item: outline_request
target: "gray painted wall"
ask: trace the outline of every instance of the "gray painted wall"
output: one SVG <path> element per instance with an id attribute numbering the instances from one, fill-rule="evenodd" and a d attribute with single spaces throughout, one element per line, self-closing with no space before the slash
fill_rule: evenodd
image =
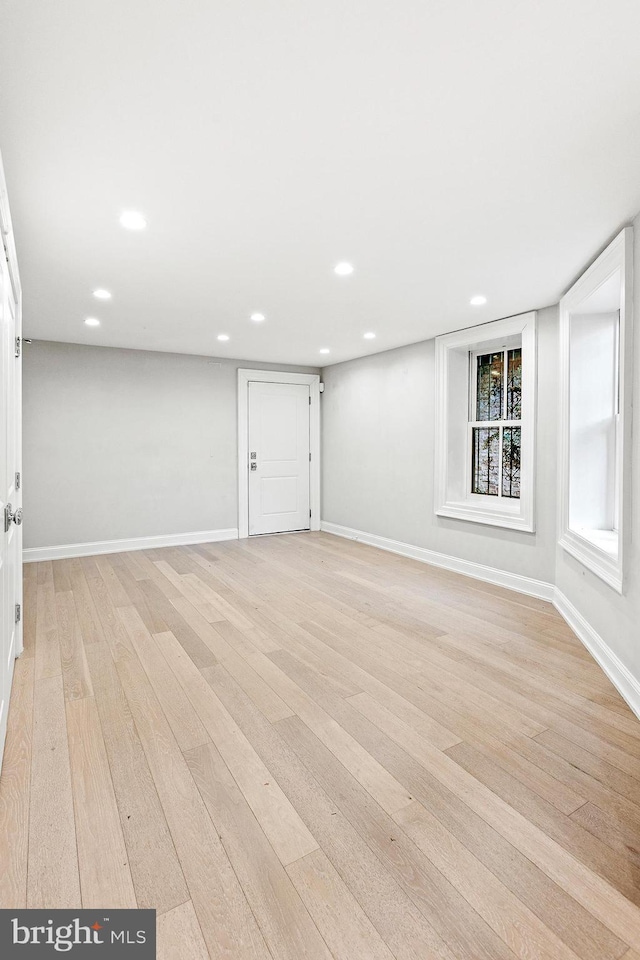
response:
<path id="1" fill-rule="evenodd" d="M 322 396 L 323 488 L 323 521 L 328 521 L 549 582 L 554 580 L 556 528 L 557 390 L 558 307 L 538 311 L 538 380 L 537 507 L 536 532 L 532 534 L 435 516 L 433 503 L 435 398 L 434 379 L 435 340 L 430 340 L 324 369 L 325 392 Z"/>
<path id="2" fill-rule="evenodd" d="M 236 460 L 236 371 L 239 366 L 272 366 L 171 354 L 35 342 L 24 353 L 24 475 L 25 547 L 30 547 L 235 527 L 237 523 Z M 556 546 L 557 504 L 557 306 L 538 311 L 538 413 L 536 533 L 529 534 L 436 517 L 433 508 L 434 397 L 434 340 L 326 368 L 322 400 L 323 520 L 329 521 L 556 584 L 636 677 L 640 675 L 640 418 L 633 424 L 633 480 L 632 541 L 625 594 L 621 597 Z M 635 337 L 634 396 L 640 404 L 640 337 Z M 640 281 L 640 217 L 634 222 L 636 290 Z M 636 296 L 636 317 L 640 317 L 640 297 Z"/>
<path id="3" fill-rule="evenodd" d="M 24 544 L 26 548 L 237 527 L 237 367 L 319 372 L 315 369 L 192 356 L 36 341 L 25 346 L 23 371 L 24 413 Z"/>
<path id="4" fill-rule="evenodd" d="M 328 521 L 550 582 L 556 585 L 637 679 L 640 679 L 640 416 L 633 422 L 631 546 L 627 560 L 625 595 L 620 596 L 557 545 L 557 497 L 558 309 L 553 307 L 538 311 L 538 396 L 536 533 L 527 534 L 436 517 L 433 510 L 434 405 L 434 340 L 327 368 L 323 373 L 323 520 Z M 635 292 L 634 395 L 636 409 L 640 404 L 640 294 Z M 640 290 L 640 216 L 635 219 L 635 291 Z"/>
<path id="5" fill-rule="evenodd" d="M 563 550 L 558 548 L 556 566 L 556 584 L 636 678 L 640 680 L 640 418 L 636 412 L 633 422 L 632 469 L 631 544 L 627 560 L 625 593 L 620 596 Z M 640 409 L 640 215 L 634 221 L 634 319 L 635 323 L 633 396 L 635 410 Z"/>

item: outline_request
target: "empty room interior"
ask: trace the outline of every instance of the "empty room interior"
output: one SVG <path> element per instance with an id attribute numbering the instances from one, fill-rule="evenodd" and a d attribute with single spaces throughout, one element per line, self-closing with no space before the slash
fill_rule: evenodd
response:
<path id="1" fill-rule="evenodd" d="M 0 746 L 0 957 L 104 956 L 201 960 L 640 960 L 640 420 L 640 336 L 633 330 L 640 300 L 640 7 L 635 0 L 477 0 L 320 3 L 116 0 L 0 1 Z"/>

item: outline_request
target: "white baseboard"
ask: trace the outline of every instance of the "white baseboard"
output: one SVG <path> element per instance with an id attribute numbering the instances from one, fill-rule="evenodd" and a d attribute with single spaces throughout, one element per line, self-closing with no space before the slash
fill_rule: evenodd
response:
<path id="1" fill-rule="evenodd" d="M 167 547 L 224 541 L 238 539 L 238 528 L 223 529 L 125 539 L 69 544 L 23 549 L 23 562 L 31 562 L 62 559 Z"/>
<path id="2" fill-rule="evenodd" d="M 576 608 L 561 591 L 556 588 L 554 593 L 553 604 L 613 684 L 634 713 L 640 720 L 640 683 Z"/>
<path id="3" fill-rule="evenodd" d="M 320 526 L 323 531 L 363 543 L 509 589 L 552 602 L 555 607 L 602 669 L 635 714 L 640 720 L 640 683 L 564 594 L 552 584 L 514 574 L 498 569 L 464 560 L 419 547 L 339 525 L 323 521 Z"/>
<path id="4" fill-rule="evenodd" d="M 554 598 L 554 586 L 548 583 L 470 561 L 464 560 L 424 548 L 324 521 L 321 524 L 321 530 L 345 538 L 361 542 L 435 566 L 439 567 L 525 594 L 549 601 Z"/>

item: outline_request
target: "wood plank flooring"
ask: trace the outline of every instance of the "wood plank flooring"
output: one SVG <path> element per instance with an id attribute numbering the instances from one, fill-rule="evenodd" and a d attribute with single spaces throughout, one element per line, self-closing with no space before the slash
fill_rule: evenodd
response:
<path id="1" fill-rule="evenodd" d="M 158 956 L 164 960 L 302 960 L 633 960 L 640 955 L 640 724 L 551 605 L 329 535 L 304 534 L 32 564 L 25 567 L 25 654 L 17 661 L 0 793 L 0 907 L 152 907 L 158 911 Z"/>

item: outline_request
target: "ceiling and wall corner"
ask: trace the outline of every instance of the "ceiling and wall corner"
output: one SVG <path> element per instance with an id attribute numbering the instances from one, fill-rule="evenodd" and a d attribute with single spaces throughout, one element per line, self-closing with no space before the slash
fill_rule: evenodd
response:
<path id="1" fill-rule="evenodd" d="M 251 362 L 332 363 L 431 338 L 437 334 L 555 303 L 594 255 L 640 207 L 640 60 L 637 55 L 640 6 L 630 0 L 565 0 L 436 2 L 361 0 L 296 5 L 277 0 L 230 5 L 178 0 L 100 3 L 4 0 L 0 33 L 0 132 L 25 292 L 25 335 L 50 340 L 207 355 L 224 352 Z M 147 229 L 126 231 L 119 222 L 124 211 L 143 213 Z M 353 265 L 353 273 L 333 271 L 342 261 Z M 96 288 L 112 293 L 110 301 L 93 297 Z"/>

